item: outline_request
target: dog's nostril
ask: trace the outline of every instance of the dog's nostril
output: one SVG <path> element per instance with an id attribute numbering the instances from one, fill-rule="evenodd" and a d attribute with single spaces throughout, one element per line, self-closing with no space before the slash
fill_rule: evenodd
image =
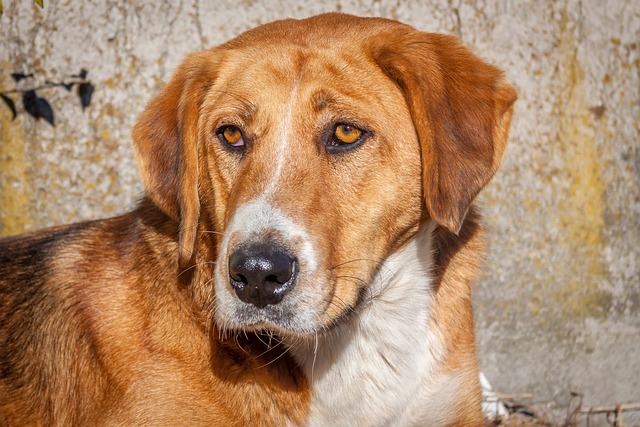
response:
<path id="1" fill-rule="evenodd" d="M 266 282 L 273 282 L 282 283 L 280 284 L 286 283 L 286 280 L 283 281 L 283 278 L 278 278 L 278 277 L 274 275 L 270 275 L 266 277 Z"/>
<path id="2" fill-rule="evenodd" d="M 296 261 L 289 253 L 282 249 L 271 245 L 257 244 L 234 251 L 229 258 L 229 267 L 230 283 L 241 300 L 261 308 L 267 305 L 279 303 L 295 282 L 296 268 Z"/>
<path id="3" fill-rule="evenodd" d="M 234 274 L 231 274 L 231 279 L 236 282 L 239 282 L 245 285 L 248 284 L 248 280 L 247 279 L 244 275 L 240 274 L 237 274 L 234 278 Z"/>

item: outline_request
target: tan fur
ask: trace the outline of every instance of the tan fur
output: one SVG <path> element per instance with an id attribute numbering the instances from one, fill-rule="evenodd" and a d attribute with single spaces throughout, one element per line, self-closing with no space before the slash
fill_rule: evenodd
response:
<path id="1" fill-rule="evenodd" d="M 460 381 L 446 417 L 446 425 L 482 425 L 470 289 L 479 274 L 482 249 L 481 228 L 471 202 L 496 172 L 504 152 L 515 93 L 498 69 L 483 62 L 449 36 L 424 33 L 393 21 L 330 14 L 299 21 L 281 21 L 256 28 L 217 48 L 189 55 L 160 94 L 153 99 L 138 120 L 133 133 L 135 151 L 147 195 L 133 212 L 116 218 L 65 226 L 0 240 L 0 425 L 167 425 L 260 426 L 305 425 L 312 397 L 309 380 L 279 342 L 279 335 L 306 337 L 281 325 L 250 325 L 242 330 L 215 322 L 220 296 L 214 293 L 214 271 L 223 236 L 237 210 L 272 186 L 270 202 L 312 236 L 317 254 L 318 273 L 310 279 L 301 274 L 297 287 L 320 296 L 322 308 L 314 333 L 323 333 L 361 310 L 362 296 L 381 262 L 405 246 L 429 220 L 440 224 L 434 235 L 434 285 L 431 321 L 415 328 L 431 328 L 444 348 L 443 364 L 434 381 L 450 378 Z M 371 134 L 362 147 L 342 157 L 328 156 L 321 145 L 329 122 L 352 117 Z M 228 153 L 214 134 L 222 124 L 241 127 L 252 144 L 242 156 Z M 282 143 L 287 160 L 274 179 L 274 166 Z M 262 236 L 274 240 L 282 238 L 275 230 Z M 237 244 L 240 237 L 232 235 L 228 245 Z"/>
<path id="2" fill-rule="evenodd" d="M 445 364 L 442 375 L 457 375 L 463 383 L 460 388 L 464 394 L 454 409 L 459 418 L 456 425 L 466 425 L 471 426 L 482 425 L 481 408 L 481 390 L 478 381 L 478 368 L 475 358 L 476 349 L 474 335 L 474 324 L 471 299 L 471 288 L 479 276 L 484 247 L 482 236 L 483 232 L 478 215 L 473 208 L 469 213 L 458 235 L 454 235 L 444 228 L 439 228 L 434 235 L 436 269 L 435 300 L 431 328 L 440 331 L 440 338 L 446 345 Z"/>

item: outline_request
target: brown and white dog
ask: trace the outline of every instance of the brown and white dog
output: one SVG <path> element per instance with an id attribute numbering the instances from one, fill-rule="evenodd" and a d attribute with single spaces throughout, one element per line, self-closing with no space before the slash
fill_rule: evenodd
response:
<path id="1" fill-rule="evenodd" d="M 481 229 L 471 203 L 497 170 L 505 147 L 515 94 L 499 70 L 477 58 L 452 36 L 425 33 L 391 20 L 327 14 L 300 21 L 285 20 L 258 27 L 216 48 L 188 56 L 164 90 L 150 102 L 134 129 L 135 150 L 148 195 L 133 212 L 114 218 L 48 229 L 0 241 L 0 425 L 414 426 L 478 426 L 482 419 L 470 292 L 482 253 Z"/>

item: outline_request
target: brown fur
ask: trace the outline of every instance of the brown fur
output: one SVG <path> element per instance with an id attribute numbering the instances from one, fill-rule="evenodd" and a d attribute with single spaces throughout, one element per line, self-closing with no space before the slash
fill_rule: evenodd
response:
<path id="1" fill-rule="evenodd" d="M 460 387 L 466 391 L 466 397 L 458 401 L 455 411 L 459 418 L 456 425 L 479 426 L 483 423 L 481 411 L 481 389 L 477 379 L 479 374 L 475 356 L 474 324 L 471 299 L 471 291 L 473 284 L 480 275 L 480 265 L 484 251 L 482 236 L 483 232 L 479 222 L 479 216 L 473 207 L 469 212 L 457 236 L 440 226 L 434 235 L 435 261 L 436 270 L 435 299 L 431 328 L 441 331 L 440 339 L 447 344 L 447 354 L 443 374 L 449 374 L 453 372 L 465 372 L 465 384 Z"/>
<path id="2" fill-rule="evenodd" d="M 299 421 L 305 417 L 306 382 L 286 355 L 275 361 L 273 351 L 266 357 L 255 357 L 265 351 L 265 346 L 255 338 L 243 342 L 220 338 L 206 321 L 193 313 L 191 289 L 181 284 L 177 267 L 176 225 L 147 200 L 136 211 L 120 217 L 51 229 L 20 237 L 3 239 L 0 254 L 0 325 L 0 411 L 7 425 L 156 425 L 183 424 L 231 426 L 260 425 L 284 425 L 284 413 Z"/>
<path id="3" fill-rule="evenodd" d="M 281 21 L 254 29 L 219 47 L 188 56 L 163 91 L 151 101 L 134 128 L 134 147 L 147 195 L 133 212 L 114 218 L 54 228 L 0 240 L 0 425 L 200 425 L 227 426 L 304 424 L 312 396 L 307 378 L 282 346 L 271 344 L 272 334 L 229 334 L 213 320 L 216 300 L 212 285 L 214 265 L 224 232 L 237 207 L 260 194 L 274 156 L 278 112 L 270 111 L 288 99 L 278 84 L 306 77 L 301 86 L 309 100 L 302 119 L 294 118 L 296 165 L 283 172 L 283 185 L 273 196 L 279 207 L 318 238 L 319 261 L 327 275 L 314 279 L 327 282 L 327 306 L 317 330 L 330 329 L 348 313 L 357 313 L 363 289 L 377 271 L 371 260 L 383 260 L 409 242 L 429 218 L 441 225 L 435 233 L 435 296 L 430 324 L 415 326 L 433 328 L 446 351 L 440 376 L 455 372 L 465 383 L 452 406 L 448 425 L 481 425 L 480 396 L 469 288 L 478 276 L 482 250 L 481 229 L 471 202 L 497 170 L 505 147 L 515 93 L 498 70 L 475 57 L 453 37 L 423 33 L 396 22 L 331 14 L 300 21 Z M 368 148 L 352 155 L 353 164 L 333 163 L 318 155 L 319 130 L 312 125 L 343 107 L 347 98 L 351 112 L 374 129 Z M 212 134 L 218 119 L 226 113 L 262 141 L 252 148 L 251 161 L 242 162 L 222 150 Z M 332 269 L 358 258 L 364 253 L 368 262 L 351 264 L 360 280 L 341 280 Z M 265 53 L 284 52 L 277 62 Z M 328 27 L 337 34 L 324 43 Z M 250 61 L 260 67 L 243 67 Z"/>

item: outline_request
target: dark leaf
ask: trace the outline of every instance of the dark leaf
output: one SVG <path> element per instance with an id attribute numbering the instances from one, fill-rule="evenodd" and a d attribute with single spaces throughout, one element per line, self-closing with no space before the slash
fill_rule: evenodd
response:
<path id="1" fill-rule="evenodd" d="M 39 113 L 42 118 L 53 126 L 55 126 L 54 121 L 54 117 L 52 108 L 48 102 L 44 98 L 36 97 L 36 101 Z"/>
<path id="2" fill-rule="evenodd" d="M 11 76 L 16 83 L 25 78 L 33 77 L 33 74 L 14 73 L 11 73 Z"/>
<path id="3" fill-rule="evenodd" d="M 71 91 L 71 90 L 75 84 L 76 83 L 62 83 L 62 85 L 67 91 Z"/>
<path id="4" fill-rule="evenodd" d="M 94 86 L 89 82 L 79 84 L 78 88 L 78 92 L 83 110 L 87 108 L 90 105 L 93 91 L 94 91 Z"/>
<path id="5" fill-rule="evenodd" d="M 54 118 L 53 111 L 49 103 L 43 98 L 37 96 L 34 90 L 30 90 L 23 93 L 23 104 L 26 111 L 33 117 L 37 119 L 43 118 L 54 127 Z"/>
<path id="6" fill-rule="evenodd" d="M 15 105 L 15 104 L 13 100 L 7 96 L 3 94 L 0 94 L 0 96 L 7 106 L 8 106 L 12 113 L 12 120 L 16 119 L 17 113 Z"/>
<path id="7" fill-rule="evenodd" d="M 79 77 L 82 79 L 86 79 L 88 72 L 86 69 L 82 68 L 78 76 Z"/>
<path id="8" fill-rule="evenodd" d="M 30 90 L 23 93 L 23 97 L 22 99 L 24 108 L 28 114 L 37 119 L 41 118 L 38 108 L 37 100 L 38 98 L 34 90 Z"/>

